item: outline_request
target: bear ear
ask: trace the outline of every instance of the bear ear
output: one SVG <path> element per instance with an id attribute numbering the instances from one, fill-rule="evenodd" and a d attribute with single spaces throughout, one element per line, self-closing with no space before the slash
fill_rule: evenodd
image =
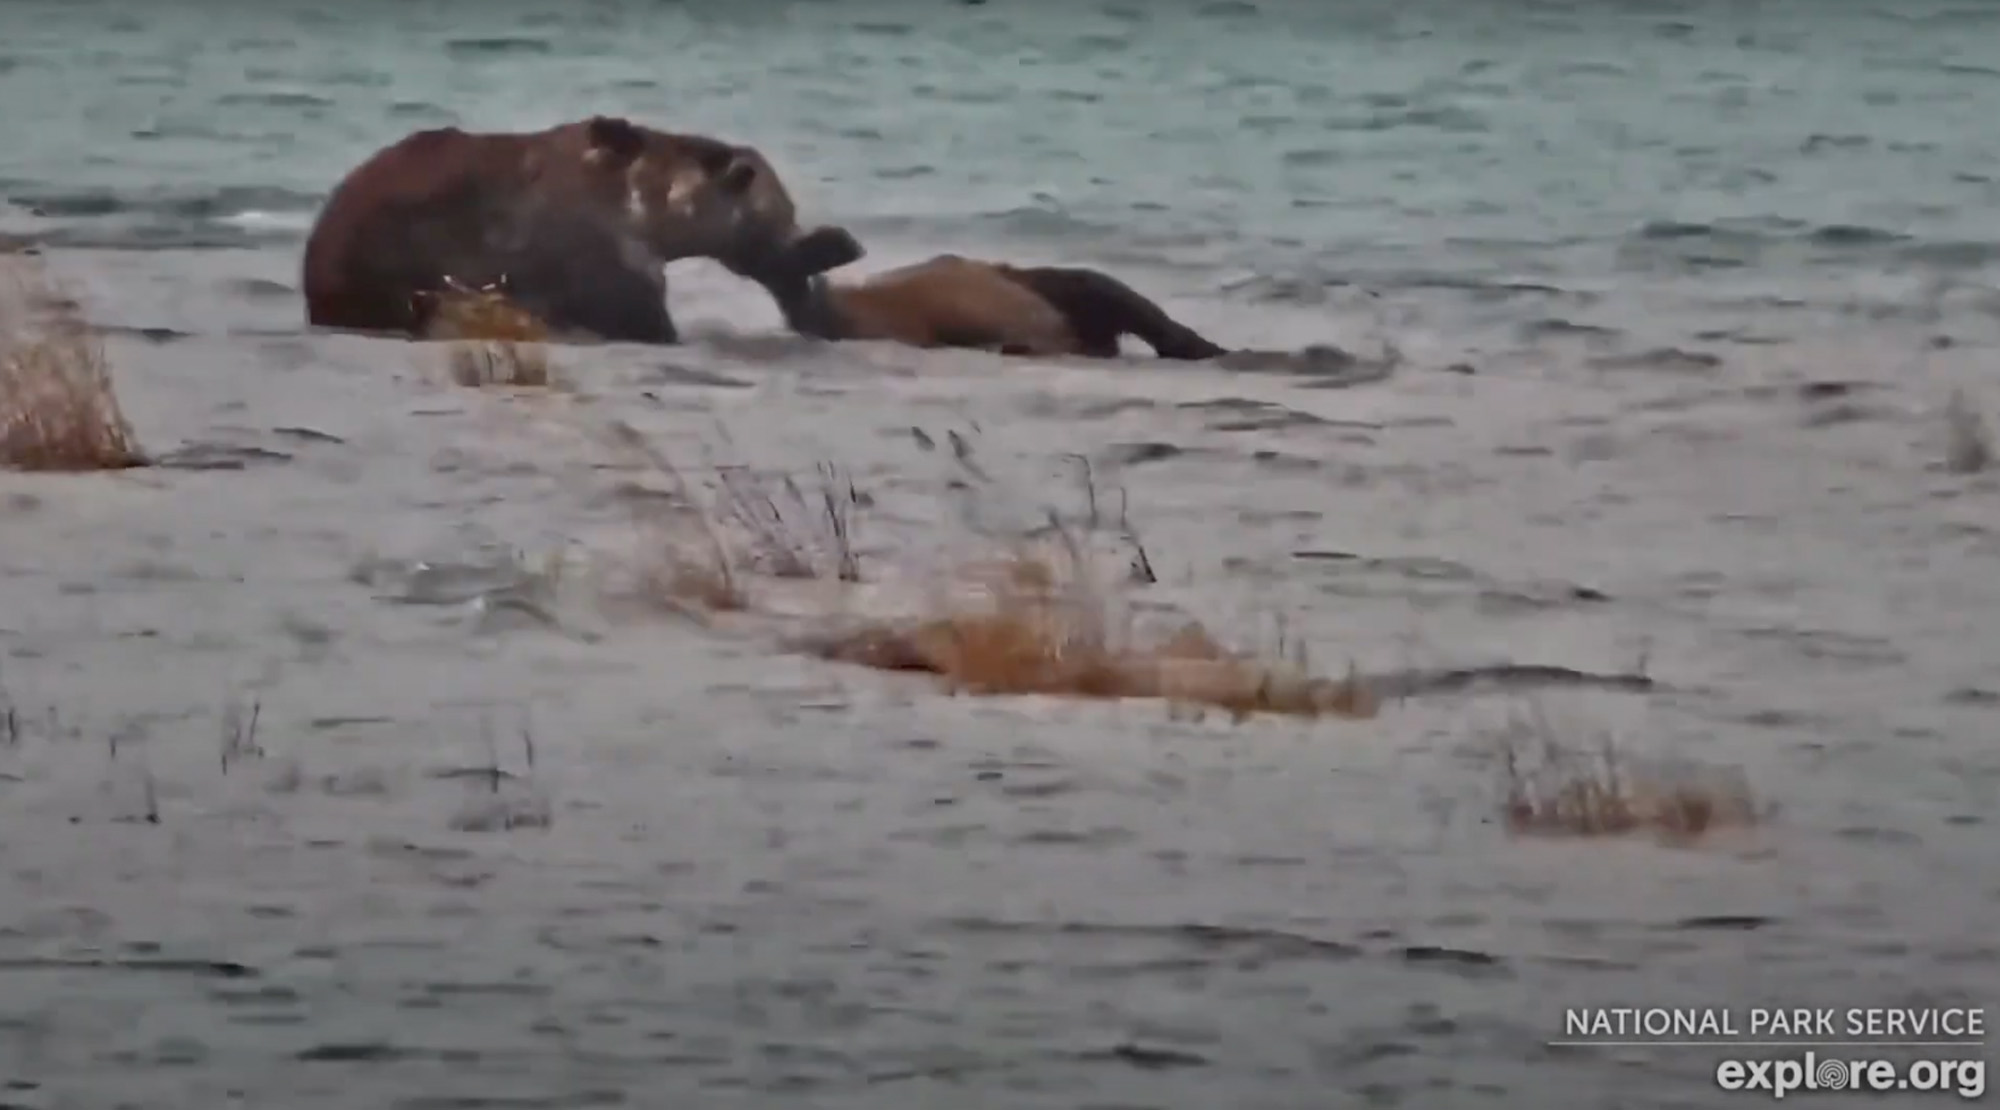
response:
<path id="1" fill-rule="evenodd" d="M 724 191 L 731 194 L 739 194 L 747 191 L 756 180 L 758 173 L 757 158 L 738 155 L 729 160 L 720 175 L 719 183 Z"/>
<path id="2" fill-rule="evenodd" d="M 788 250 L 789 263 L 801 274 L 811 276 L 842 267 L 865 257 L 865 249 L 849 231 L 841 227 L 821 226 L 795 239 Z"/>
<path id="3" fill-rule="evenodd" d="M 703 175 L 727 193 L 740 195 L 756 181 L 762 157 L 752 148 L 737 146 L 702 136 L 681 136 L 680 155 L 694 163 Z"/>
<path id="4" fill-rule="evenodd" d="M 586 156 L 591 162 L 601 165 L 623 165 L 637 159 L 643 151 L 645 140 L 640 127 L 623 118 L 594 116 L 586 124 L 586 136 L 589 146 Z"/>

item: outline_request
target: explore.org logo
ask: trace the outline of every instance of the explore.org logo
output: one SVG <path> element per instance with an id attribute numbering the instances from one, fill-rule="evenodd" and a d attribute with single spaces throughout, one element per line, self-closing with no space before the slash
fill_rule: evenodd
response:
<path id="1" fill-rule="evenodd" d="M 1715 1083 L 1725 1091 L 1765 1091 L 1777 1100 L 1799 1091 L 1935 1092 L 1953 1094 L 1968 1101 L 1982 1097 L 1986 1089 L 1984 1059 L 1917 1059 L 1904 1063 L 1878 1058 L 1823 1058 L 1810 1049 L 1799 1058 L 1723 1060 L 1715 1068 Z"/>

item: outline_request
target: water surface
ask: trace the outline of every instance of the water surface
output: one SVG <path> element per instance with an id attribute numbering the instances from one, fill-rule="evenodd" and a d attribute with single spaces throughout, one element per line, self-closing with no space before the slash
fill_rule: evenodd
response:
<path id="1" fill-rule="evenodd" d="M 1996 994 L 1993 709 L 2000 701 L 1995 480 L 1945 470 L 1945 398 L 1995 393 L 2000 10 L 1973 3 L 1352 3 L 376 6 L 337 16 L 298 5 L 8 4 L 0 10 L 0 231 L 36 242 L 112 335 L 125 400 L 149 446 L 235 466 L 0 482 L 0 676 L 22 724 L 0 767 L 0 1098 L 24 1107 L 935 1106 L 1716 1106 L 1712 1053 L 1551 1049 L 1565 1005 L 1983 1005 Z M 565 601 L 555 626 L 488 593 L 505 550 L 607 563 L 630 546 L 630 482 L 589 428 L 618 418 L 680 457 L 796 470 L 833 458 L 875 496 L 862 543 L 885 576 L 940 562 L 1074 500 L 1075 451 L 1126 491 L 1162 581 L 1145 592 L 1251 641 L 1282 615 L 1327 665 L 1382 670 L 1509 661 L 1652 674 L 1654 693 L 1542 691 L 1534 701 L 1571 736 L 1609 729 L 1633 749 L 1744 768 L 1780 811 L 1773 825 L 1705 848 L 1510 840 L 1494 822 L 1492 734 L 1525 703 L 1519 690 L 1419 697 L 1358 723 L 1189 722 L 1150 707 L 940 698 L 926 686 L 776 654 L 766 641 Z M 788 341 L 767 301 L 711 266 L 674 270 L 684 347 L 564 352 L 577 394 L 540 401 L 465 393 L 407 344 L 305 334 L 295 284 L 302 230 L 333 179 L 374 148 L 421 126 L 536 127 L 600 110 L 735 137 L 767 149 L 810 209 L 864 233 L 873 270 L 940 251 L 1109 267 L 1224 344 L 1401 353 L 1386 381 L 994 358 Z M 226 708 L 256 702 L 262 755 L 221 763 Z M 969 441 L 983 479 L 916 439 Z M 418 589 L 392 569 L 425 558 L 443 569 Z"/>

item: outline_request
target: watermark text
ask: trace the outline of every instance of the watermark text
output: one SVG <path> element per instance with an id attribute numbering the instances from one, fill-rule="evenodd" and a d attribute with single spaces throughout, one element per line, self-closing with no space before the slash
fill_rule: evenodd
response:
<path id="1" fill-rule="evenodd" d="M 1777 1100 L 1796 1092 L 1837 1091 L 1888 1092 L 1933 1092 L 1951 1094 L 1968 1101 L 1981 1098 L 1986 1090 L 1984 1059 L 1917 1060 L 1903 1064 L 1880 1058 L 1824 1057 L 1814 1051 L 1806 1051 L 1798 1058 L 1756 1060 L 1727 1058 L 1715 1067 L 1715 1081 L 1722 1090 L 1762 1092 Z"/>
<path id="2" fill-rule="evenodd" d="M 1983 1044 L 1986 1035 L 1984 1007 L 1914 1008 L 1718 1008 L 1604 1007 L 1565 1009 L 1565 1038 L 1602 1043 L 1641 1041 L 1695 1043 L 1760 1042 L 1776 1046 L 1806 1046 L 1825 1043 L 1930 1046 Z"/>

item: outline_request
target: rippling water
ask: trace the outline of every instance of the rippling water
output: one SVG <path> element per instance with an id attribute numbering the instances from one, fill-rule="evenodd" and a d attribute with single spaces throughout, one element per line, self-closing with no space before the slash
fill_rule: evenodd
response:
<path id="1" fill-rule="evenodd" d="M 152 448 L 193 447 L 216 468 L 0 481 L 0 676 L 18 725 L 0 741 L 0 1105 L 29 1107 L 934 1106 L 1712 1106 L 1714 1053 L 1551 1049 L 1565 1005 L 1986 1005 L 2000 985 L 2000 871 L 1993 862 L 2000 483 L 1943 467 L 1949 394 L 1997 406 L 2000 10 L 1986 3 L 1462 3 L 744 4 L 132 5 L 0 4 L 0 234 L 41 245 L 111 337 L 128 406 Z M 1509 840 L 1495 824 L 1489 735 L 1520 705 L 1504 691 L 1415 698 L 1366 723 L 1219 725 L 1140 708 L 953 699 L 661 619 L 525 618 L 484 592 L 496 549 L 605 551 L 622 542 L 629 482 L 576 427 L 581 416 L 623 418 L 692 458 L 726 426 L 732 456 L 776 468 L 840 459 L 875 493 L 870 554 L 894 564 L 976 514 L 1030 524 L 1080 449 L 1128 490 L 1170 600 L 1246 637 L 1282 611 L 1292 632 L 1369 670 L 1509 661 L 1602 670 L 1643 657 L 1656 691 L 1541 695 L 1563 727 L 1748 770 L 1778 819 L 1707 849 Z M 528 127 L 600 110 L 729 135 L 768 150 L 811 211 L 862 230 L 875 268 L 940 251 L 1107 266 L 1225 344 L 1400 352 L 1386 381 L 1063 363 L 745 339 L 779 330 L 773 307 L 712 267 L 675 269 L 684 348 L 565 352 L 579 394 L 539 404 L 450 390 L 407 345 L 305 334 L 294 284 L 302 232 L 326 187 L 367 152 L 420 126 Z M 263 757 L 222 766 L 223 706 L 256 702 Z M 983 486 L 912 446 L 911 427 L 977 441 Z M 434 561 L 422 588 L 379 568 Z"/>

